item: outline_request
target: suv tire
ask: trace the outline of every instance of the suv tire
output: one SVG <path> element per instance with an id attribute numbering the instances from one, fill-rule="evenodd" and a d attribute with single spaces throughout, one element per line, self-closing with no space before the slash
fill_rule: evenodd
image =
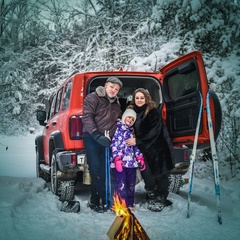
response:
<path id="1" fill-rule="evenodd" d="M 51 164 L 51 190 L 55 195 L 59 196 L 60 201 L 69 201 L 73 199 L 74 197 L 74 189 L 75 181 L 71 180 L 69 181 L 65 181 L 59 180 L 57 175 L 58 167 L 56 159 L 56 153 L 54 152 L 52 153 Z"/>
<path id="2" fill-rule="evenodd" d="M 58 169 L 57 168 L 56 155 L 53 151 L 51 161 L 51 191 L 58 196 L 59 196 L 59 181 L 57 175 L 57 171 Z"/>
<path id="3" fill-rule="evenodd" d="M 176 193 L 176 194 L 179 193 L 180 188 L 182 185 L 182 180 L 183 182 L 182 175 L 176 174 L 178 175 L 169 174 L 169 192 Z"/>
<path id="4" fill-rule="evenodd" d="M 59 196 L 61 201 L 69 201 L 73 200 L 74 196 L 75 183 L 76 182 L 72 180 L 70 181 L 60 181 L 59 183 L 59 187 L 61 190 L 60 196 Z"/>

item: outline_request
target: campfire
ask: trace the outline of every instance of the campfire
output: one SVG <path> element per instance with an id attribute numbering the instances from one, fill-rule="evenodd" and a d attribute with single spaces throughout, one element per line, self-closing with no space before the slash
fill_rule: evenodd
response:
<path id="1" fill-rule="evenodd" d="M 150 240 L 150 239 L 141 225 L 138 220 L 128 207 L 126 207 L 126 205 L 125 200 L 118 197 L 119 196 L 115 194 L 114 193 L 112 210 L 116 213 L 116 217 L 109 230 L 107 234 L 110 239 L 111 240 Z"/>

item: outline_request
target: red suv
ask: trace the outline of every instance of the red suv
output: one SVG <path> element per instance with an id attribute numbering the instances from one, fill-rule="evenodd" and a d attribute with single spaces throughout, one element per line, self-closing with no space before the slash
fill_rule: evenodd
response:
<path id="1" fill-rule="evenodd" d="M 42 135 L 36 137 L 35 141 L 36 153 L 36 162 L 37 176 L 51 182 L 51 186 L 52 192 L 60 197 L 60 200 L 71 200 L 74 196 L 74 190 L 76 182 L 85 180 L 84 175 L 88 173 L 88 167 L 82 139 L 82 125 L 83 103 L 85 96 L 94 91 L 98 86 L 103 85 L 109 76 L 116 76 L 122 81 L 123 85 L 118 95 L 123 112 L 131 100 L 132 93 L 139 87 L 147 89 L 153 98 L 159 105 L 161 109 L 163 118 L 170 134 L 174 148 L 176 158 L 175 168 L 171 174 L 185 174 L 189 166 L 189 158 L 193 144 L 200 105 L 200 91 L 203 98 L 203 108 L 199 133 L 198 144 L 198 148 L 208 148 L 210 142 L 208 130 L 206 107 L 206 96 L 209 89 L 204 65 L 201 53 L 196 50 L 173 61 L 164 67 L 158 72 L 136 72 L 119 70 L 119 71 L 88 72 L 82 73 L 76 72 L 69 77 L 52 95 L 49 101 L 50 105 L 47 111 L 37 110 L 37 119 L 44 128 Z M 220 130 L 221 124 L 221 109 L 219 101 L 215 93 L 210 91 L 211 100 L 210 105 L 212 116 L 215 138 L 216 138 Z"/>

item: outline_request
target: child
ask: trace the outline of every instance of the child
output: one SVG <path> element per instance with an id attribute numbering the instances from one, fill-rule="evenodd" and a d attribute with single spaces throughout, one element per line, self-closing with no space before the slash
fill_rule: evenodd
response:
<path id="1" fill-rule="evenodd" d="M 111 148 L 111 166 L 116 168 L 113 168 L 113 178 L 114 192 L 119 196 L 126 201 L 126 207 L 133 209 L 134 207 L 135 181 L 136 179 L 136 168 L 140 167 L 140 171 L 143 171 L 145 168 L 144 158 L 137 146 L 128 146 L 125 141 L 133 136 L 133 129 L 132 127 L 136 119 L 136 112 L 131 109 L 127 109 L 122 116 L 122 120 L 117 122 L 117 128 L 112 139 Z"/>

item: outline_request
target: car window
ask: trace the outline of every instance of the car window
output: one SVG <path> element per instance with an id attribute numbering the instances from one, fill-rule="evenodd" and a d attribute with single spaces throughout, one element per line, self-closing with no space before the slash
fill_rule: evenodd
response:
<path id="1" fill-rule="evenodd" d="M 198 90 L 198 75 L 196 71 L 186 74 L 177 74 L 173 76 L 169 77 L 168 81 L 169 95 L 171 99 L 173 99 L 181 97 L 194 92 Z"/>
<path id="2" fill-rule="evenodd" d="M 57 114 L 59 112 L 60 108 L 61 99 L 62 95 L 63 88 L 62 88 L 58 91 L 57 95 L 55 109 L 54 114 Z"/>
<path id="3" fill-rule="evenodd" d="M 66 85 L 64 94 L 63 99 L 63 101 L 62 110 L 66 110 L 69 106 L 71 92 L 72 86 L 72 81 L 69 81 Z"/>
<path id="4" fill-rule="evenodd" d="M 50 100 L 50 111 L 49 109 L 48 119 L 51 119 L 54 115 L 54 110 L 56 97 L 56 93 Z"/>
<path id="5" fill-rule="evenodd" d="M 168 97 L 172 100 L 195 92 L 199 90 L 199 80 L 200 82 L 198 70 L 196 66 L 193 62 L 188 62 L 177 68 L 173 69 L 173 71 L 169 72 L 168 76 L 166 78 L 168 89 Z"/>

